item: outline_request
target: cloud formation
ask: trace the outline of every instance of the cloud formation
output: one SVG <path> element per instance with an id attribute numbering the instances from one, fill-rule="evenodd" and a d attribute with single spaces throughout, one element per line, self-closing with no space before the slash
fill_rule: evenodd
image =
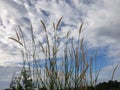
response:
<path id="1" fill-rule="evenodd" d="M 82 21 L 84 21 L 84 28 L 83 26 L 84 31 L 81 35 L 85 37 L 85 40 L 87 44 L 88 49 L 93 48 L 97 48 L 99 52 L 100 49 L 105 50 L 103 49 L 108 50 L 104 53 L 106 53 L 107 61 L 106 69 L 102 69 L 104 73 L 105 71 L 109 69 L 109 70 L 113 69 L 108 66 L 114 67 L 110 64 L 114 63 L 115 64 L 120 62 L 119 60 L 120 56 L 119 57 L 120 51 L 120 42 L 119 44 L 120 38 L 120 20 L 119 15 L 120 17 L 120 11 L 119 7 L 120 3 L 120 0 L 69 0 L 0 0 L 0 13 L 1 11 L 0 18 L 0 65 L 4 67 L 5 69 L 6 65 L 6 62 L 13 62 L 13 63 L 18 62 L 22 62 L 20 52 L 18 49 L 19 48 L 17 44 L 7 38 L 12 36 L 15 37 L 15 30 L 18 25 L 20 25 L 25 33 L 29 36 L 30 32 L 29 27 L 30 29 L 30 24 L 32 24 L 34 29 L 35 35 L 40 41 L 44 38 L 40 37 L 42 31 L 42 25 L 40 24 L 40 20 L 46 21 L 45 22 L 50 33 L 52 30 L 52 25 L 53 21 L 56 23 L 58 19 L 62 16 L 63 16 L 62 26 L 61 29 L 61 33 L 63 34 L 69 30 L 71 30 L 72 34 L 71 35 L 75 37 L 78 34 L 77 29 L 78 29 L 81 22 Z M 7 66 L 12 66 L 12 63 L 9 63 Z M 102 60 L 101 63 L 104 63 L 104 60 Z M 3 72 L 2 68 L 1 70 L 0 68 L 1 72 Z M 1 78 L 3 76 L 0 76 L 0 80 Z"/>

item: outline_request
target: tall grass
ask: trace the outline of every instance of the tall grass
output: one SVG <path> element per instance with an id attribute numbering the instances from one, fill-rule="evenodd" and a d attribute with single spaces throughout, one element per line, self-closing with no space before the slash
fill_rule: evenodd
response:
<path id="1" fill-rule="evenodd" d="M 88 87 L 89 86 L 93 86 L 96 84 L 99 74 L 99 72 L 96 73 L 96 76 L 93 75 L 93 61 L 94 63 L 93 57 L 88 58 L 87 55 L 87 50 L 85 50 L 84 44 L 84 40 L 81 36 L 83 24 L 83 22 L 82 22 L 78 31 L 78 39 L 76 40 L 72 37 L 71 39 L 70 35 L 70 31 L 67 32 L 65 37 L 64 38 L 65 43 L 64 44 L 61 49 L 60 43 L 59 45 L 59 40 L 63 38 L 59 37 L 59 30 L 62 19 L 62 17 L 58 20 L 57 24 L 53 23 L 53 33 L 52 44 L 50 41 L 50 35 L 48 35 L 48 31 L 44 21 L 40 20 L 42 27 L 43 25 L 43 33 L 45 33 L 45 38 L 46 42 L 42 43 L 41 41 L 37 41 L 34 37 L 34 33 L 32 25 L 31 26 L 31 42 L 32 50 L 26 46 L 29 46 L 25 40 L 25 38 L 22 30 L 19 26 L 19 30 L 16 31 L 16 38 L 11 37 L 9 38 L 13 40 L 21 46 L 21 51 L 23 59 L 23 65 L 20 76 L 12 80 L 10 88 L 15 88 L 15 90 L 88 90 L 92 89 L 91 90 L 93 89 Z M 44 65 L 40 64 L 42 63 L 38 61 L 42 60 L 41 59 L 41 55 L 44 55 L 44 58 L 42 62 L 44 62 Z M 62 53 L 63 55 L 59 61 L 59 53 Z M 31 62 L 32 59 L 32 64 Z M 12 83 L 15 82 L 17 83 Z M 76 42 L 77 40 L 77 44 Z"/>

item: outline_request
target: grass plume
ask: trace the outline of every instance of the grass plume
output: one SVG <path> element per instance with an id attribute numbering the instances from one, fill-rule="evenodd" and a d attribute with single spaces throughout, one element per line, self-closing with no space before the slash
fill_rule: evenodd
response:
<path id="1" fill-rule="evenodd" d="M 9 38 L 11 39 L 18 43 L 25 48 L 26 51 L 22 51 L 23 61 L 23 68 L 21 72 L 21 74 L 16 86 L 15 85 L 16 90 L 60 90 L 73 90 L 73 88 L 76 90 L 89 90 L 87 89 L 88 85 L 88 80 L 93 86 L 93 84 L 92 82 L 97 82 L 98 77 L 99 73 L 97 75 L 94 81 L 92 71 L 92 63 L 94 62 L 93 58 L 91 58 L 87 59 L 87 50 L 85 50 L 84 45 L 84 38 L 81 39 L 80 37 L 81 31 L 82 33 L 83 22 L 82 22 L 78 31 L 79 35 L 78 36 L 77 45 L 73 37 L 71 39 L 70 36 L 71 32 L 69 30 L 66 34 L 66 37 L 64 38 L 66 42 L 61 50 L 64 50 L 60 53 L 63 53 L 63 55 L 61 59 L 60 58 L 60 63 L 57 62 L 59 62 L 58 57 L 60 45 L 58 45 L 58 38 L 61 38 L 56 34 L 59 33 L 58 30 L 63 17 L 62 17 L 58 20 L 57 24 L 53 23 L 53 27 L 54 31 L 53 30 L 54 35 L 52 40 L 53 42 L 51 45 L 50 42 L 47 28 L 45 24 L 42 20 L 40 21 L 43 27 L 45 33 L 45 37 L 46 41 L 44 46 L 40 40 L 39 43 L 39 47 L 37 47 L 36 43 L 37 43 L 34 37 L 34 33 L 32 25 L 31 26 L 31 32 L 32 48 L 33 48 L 31 52 L 27 47 L 23 33 L 22 29 L 19 26 L 19 31 L 16 31 L 17 39 L 15 38 Z M 40 56 L 42 52 L 46 58 L 43 60 L 44 64 L 44 68 L 39 61 L 40 60 L 41 60 Z M 38 48 L 42 49 L 41 50 L 39 55 L 39 53 L 37 53 Z M 88 79 L 87 74 L 89 74 L 91 79 L 90 80 L 90 81 Z M 30 62 L 30 61 L 32 58 L 32 66 Z M 17 89 L 21 86 L 22 89 Z M 26 67 L 26 64 L 28 64 L 28 67 Z M 21 83 L 21 81 L 23 82 L 25 83 Z M 62 63 L 62 65 L 59 64 Z M 90 72 L 87 71 L 91 70 L 90 71 Z"/>

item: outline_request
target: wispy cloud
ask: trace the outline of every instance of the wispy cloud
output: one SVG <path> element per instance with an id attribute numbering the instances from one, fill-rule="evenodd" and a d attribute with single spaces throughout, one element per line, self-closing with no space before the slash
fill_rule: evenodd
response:
<path id="1" fill-rule="evenodd" d="M 93 48 L 97 48 L 103 50 L 105 49 L 106 56 L 108 60 L 104 61 L 106 62 L 106 69 L 102 69 L 102 72 L 106 72 L 107 69 L 111 70 L 107 65 L 111 65 L 112 68 L 113 66 L 112 67 L 113 62 L 115 64 L 120 62 L 119 60 L 120 48 L 119 49 L 120 43 L 119 44 L 120 38 L 120 29 L 119 31 L 120 25 L 120 20 L 119 15 L 120 17 L 120 11 L 119 7 L 120 1 L 118 0 L 89 0 L 32 0 L 34 1 L 28 0 L 0 0 L 0 13 L 1 11 L 0 18 L 0 65 L 4 66 L 4 68 L 6 68 L 6 62 L 18 62 L 22 61 L 18 45 L 16 44 L 12 41 L 7 38 L 12 36 L 15 37 L 15 29 L 16 29 L 18 25 L 20 25 L 27 36 L 26 37 L 28 38 L 30 32 L 29 27 L 30 29 L 30 24 L 32 23 L 35 34 L 38 40 L 43 40 L 43 38 L 39 35 L 42 35 L 42 25 L 40 24 L 40 20 L 42 20 L 46 22 L 47 28 L 49 32 L 52 32 L 52 25 L 53 21 L 56 23 L 58 19 L 62 16 L 63 16 L 62 26 L 60 33 L 63 34 L 69 30 L 71 30 L 71 35 L 75 37 L 78 34 L 77 29 L 78 29 L 81 22 L 82 21 L 84 21 L 84 28 L 83 26 L 84 31 L 81 35 L 85 37 L 85 40 L 87 44 L 88 49 Z M 10 63 L 7 66 L 12 66 L 12 63 Z M 100 64 L 104 63 L 103 59 Z M 119 75 L 119 72 L 118 74 L 115 75 Z M 1 75 L 0 78 L 2 77 Z"/>

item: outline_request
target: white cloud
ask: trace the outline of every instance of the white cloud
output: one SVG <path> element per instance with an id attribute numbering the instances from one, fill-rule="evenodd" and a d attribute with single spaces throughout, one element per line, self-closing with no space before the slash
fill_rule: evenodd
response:
<path id="1" fill-rule="evenodd" d="M 118 65 L 118 66 L 114 73 L 113 80 L 117 80 L 120 81 L 119 75 L 120 73 L 120 69 L 119 71 L 120 65 L 119 67 L 118 63 L 114 63 L 116 64 L 111 64 L 113 65 L 110 64 L 105 67 L 102 68 L 100 72 L 98 82 L 109 81 L 107 80 L 112 80 L 112 75 L 114 70 L 117 65 Z"/>
<path id="2" fill-rule="evenodd" d="M 6 62 L 20 62 L 21 60 L 20 55 L 21 57 L 20 52 L 18 49 L 18 45 L 16 44 L 12 41 L 7 38 L 12 36 L 15 37 L 15 31 L 14 31 L 17 25 L 20 25 L 26 34 L 27 38 L 29 36 L 30 32 L 29 28 L 29 24 L 32 23 L 34 29 L 35 35 L 39 41 L 43 38 L 39 35 L 42 35 L 42 25 L 40 24 L 40 20 L 46 21 L 45 22 L 47 27 L 52 36 L 52 29 L 51 27 L 53 22 L 57 23 L 57 21 L 62 15 L 63 17 L 63 21 L 62 25 L 65 26 L 60 29 L 62 29 L 61 34 L 66 32 L 70 29 L 72 34 L 75 38 L 78 33 L 77 30 L 79 27 L 81 20 L 85 21 L 84 27 L 85 31 L 82 34 L 85 38 L 86 41 L 90 43 L 88 47 L 88 48 L 93 47 L 102 47 L 109 46 L 109 50 L 107 53 L 108 58 L 110 58 L 108 61 L 109 64 L 118 62 L 119 64 L 119 55 L 120 51 L 119 47 L 120 43 L 119 44 L 120 38 L 120 29 L 119 31 L 120 25 L 120 20 L 119 15 L 120 17 L 120 11 L 119 7 L 120 1 L 118 0 L 90 0 L 50 0 L 52 1 L 46 0 L 32 0 L 34 1 L 26 0 L 0 0 L 0 13 L 1 11 L 0 18 L 0 59 L 1 57 L 0 65 L 4 66 L 5 65 L 6 65 Z M 6 66 L 11 66 L 13 64 L 11 63 L 10 63 Z M 106 72 L 106 69 L 102 70 Z M 111 58 L 114 59 L 115 60 L 111 60 Z"/>

